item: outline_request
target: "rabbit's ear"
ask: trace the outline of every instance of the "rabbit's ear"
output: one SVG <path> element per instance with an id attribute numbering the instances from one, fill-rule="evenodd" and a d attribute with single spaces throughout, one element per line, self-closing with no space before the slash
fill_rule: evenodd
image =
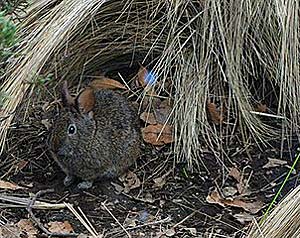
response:
<path id="1" fill-rule="evenodd" d="M 79 111 L 79 112 L 90 115 L 93 115 L 92 111 L 95 105 L 95 95 L 93 89 L 88 87 L 79 94 L 76 99 L 76 104 Z"/>
<path id="2" fill-rule="evenodd" d="M 64 106 L 70 107 L 74 107 L 75 105 L 75 101 L 74 97 L 71 96 L 68 89 L 68 85 L 66 79 L 63 83 L 63 85 L 61 91 L 61 95 L 62 101 Z"/>

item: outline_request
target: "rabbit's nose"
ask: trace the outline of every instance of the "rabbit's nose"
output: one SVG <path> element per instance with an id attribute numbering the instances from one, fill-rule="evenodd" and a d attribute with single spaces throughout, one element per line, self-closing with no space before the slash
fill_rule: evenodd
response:
<path id="1" fill-rule="evenodd" d="M 60 156 L 64 156 L 64 151 L 60 149 L 57 151 L 57 155 Z"/>
<path id="2" fill-rule="evenodd" d="M 57 152 L 57 155 L 60 156 L 66 156 L 67 152 L 65 148 L 64 147 L 60 147 Z"/>
<path id="3" fill-rule="evenodd" d="M 57 155 L 60 156 L 72 156 L 73 154 L 73 150 L 67 147 L 67 146 L 63 146 L 59 148 L 57 152 Z"/>

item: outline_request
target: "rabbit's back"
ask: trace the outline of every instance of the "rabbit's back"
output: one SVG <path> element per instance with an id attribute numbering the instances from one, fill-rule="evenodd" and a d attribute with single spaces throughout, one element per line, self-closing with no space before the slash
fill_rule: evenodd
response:
<path id="1" fill-rule="evenodd" d="M 109 148 L 101 148 L 104 146 L 100 146 L 97 148 L 107 151 L 107 156 L 109 157 L 109 161 L 116 167 L 117 174 L 132 164 L 139 155 L 140 153 L 140 132 L 137 113 L 133 106 L 128 102 L 126 98 L 110 90 L 98 90 L 95 94 L 96 99 L 95 112 L 95 118 L 97 130 L 96 129 L 95 139 L 97 139 L 99 144 L 104 145 L 103 140 L 107 140 L 107 144 Z M 95 150 L 95 154 L 97 154 L 99 150 Z"/>

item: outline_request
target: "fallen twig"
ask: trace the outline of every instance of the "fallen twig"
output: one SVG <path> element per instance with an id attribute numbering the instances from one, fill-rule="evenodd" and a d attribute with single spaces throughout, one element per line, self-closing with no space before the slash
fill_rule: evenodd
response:
<path id="1" fill-rule="evenodd" d="M 106 206 L 104 201 L 103 203 L 100 204 L 103 206 L 103 207 L 110 215 L 118 224 L 123 230 L 129 238 L 131 238 L 131 236 L 127 230 L 125 228 L 118 220 L 111 212 Z"/>
<path id="2" fill-rule="evenodd" d="M 76 237 L 80 235 L 76 233 L 65 233 L 51 232 L 46 229 L 42 224 L 35 216 L 32 211 L 32 209 L 38 197 L 39 197 L 47 193 L 51 193 L 55 190 L 51 189 L 46 189 L 48 190 L 42 190 L 35 194 L 28 204 L 26 209 L 27 209 L 28 212 L 32 221 L 36 223 L 38 226 L 47 236 L 52 237 Z"/>
<path id="3" fill-rule="evenodd" d="M 80 208 L 78 206 L 78 209 L 81 214 L 81 215 L 79 214 L 71 204 L 67 204 L 66 202 L 66 205 L 68 208 L 82 224 L 90 233 L 93 237 L 99 237 L 99 236 L 95 229 L 90 222 L 86 216 Z"/>
<path id="4" fill-rule="evenodd" d="M 4 194 L 0 194 L 0 200 L 12 203 L 14 203 L 10 205 L 0 203 L 0 207 L 2 206 L 7 207 L 11 206 L 12 207 L 24 207 L 26 208 L 31 200 L 30 198 L 25 198 L 13 196 L 6 195 Z M 55 209 L 61 209 L 66 208 L 66 205 L 63 203 L 58 203 L 54 204 L 40 201 L 35 201 L 35 202 L 32 207 L 32 208 L 37 209 L 44 209 L 48 210 Z"/>

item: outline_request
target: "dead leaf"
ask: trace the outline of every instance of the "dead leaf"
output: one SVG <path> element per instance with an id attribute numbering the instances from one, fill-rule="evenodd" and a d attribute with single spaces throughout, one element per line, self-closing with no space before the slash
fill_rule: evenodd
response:
<path id="1" fill-rule="evenodd" d="M 10 238 L 23 237 L 32 238 L 36 238 L 38 233 L 38 231 L 34 226 L 31 220 L 27 219 L 21 219 L 20 221 L 15 224 L 11 224 L 1 225 L 0 230 L 0 237 Z"/>
<path id="2" fill-rule="evenodd" d="M 1 180 L 0 181 L 0 188 L 5 189 L 15 190 L 22 189 L 27 189 L 24 187 L 18 186 L 18 185 L 14 183 Z"/>
<path id="3" fill-rule="evenodd" d="M 168 171 L 167 173 L 160 177 L 153 179 L 154 183 L 153 188 L 161 189 L 165 184 L 166 183 L 167 177 L 172 171 L 172 170 Z"/>
<path id="4" fill-rule="evenodd" d="M 232 199 L 223 199 L 219 193 L 215 190 L 209 195 L 208 196 L 206 199 L 207 202 L 213 204 L 217 204 L 223 207 L 228 206 L 241 208 L 253 214 L 255 214 L 260 211 L 263 207 L 263 203 L 260 201 L 244 201 L 240 199 L 236 198 Z"/>
<path id="5" fill-rule="evenodd" d="M 269 162 L 268 160 L 268 163 L 263 166 L 263 168 L 271 168 L 278 167 L 283 165 L 287 165 L 287 161 L 278 159 L 268 158 Z"/>
<path id="6" fill-rule="evenodd" d="M 238 182 L 240 182 L 241 178 L 241 174 L 239 170 L 236 168 L 231 168 L 228 175 L 232 177 Z"/>
<path id="7" fill-rule="evenodd" d="M 117 194 L 121 194 L 124 190 L 124 187 L 116 183 L 112 182 L 111 183 L 114 187 L 117 193 Z"/>
<path id="8" fill-rule="evenodd" d="M 137 225 L 137 219 L 133 218 L 131 218 L 127 217 L 124 221 L 124 225 L 127 227 L 136 227 Z"/>
<path id="9" fill-rule="evenodd" d="M 264 113 L 267 112 L 267 105 L 266 104 L 258 103 L 256 106 L 255 110 L 256 112 L 260 112 Z"/>
<path id="10" fill-rule="evenodd" d="M 237 188 L 240 195 L 247 193 L 248 193 L 247 184 L 247 179 L 243 179 L 243 176 L 240 181 L 237 185 Z"/>
<path id="11" fill-rule="evenodd" d="M 224 207 L 224 204 L 221 202 L 219 202 L 223 199 L 222 198 L 219 193 L 215 190 L 213 192 L 212 191 L 210 195 L 208 195 L 208 197 L 206 199 L 207 202 L 211 204 L 218 204 Z"/>
<path id="12" fill-rule="evenodd" d="M 21 230 L 13 224 L 5 224 L 0 226 L 0 237 L 3 238 L 16 238 L 24 236 L 26 236 L 28 235 L 24 233 L 26 232 L 19 231 Z M 31 236 L 29 236 L 29 238 L 34 238 Z"/>
<path id="13" fill-rule="evenodd" d="M 233 217 L 235 217 L 241 224 L 246 225 L 244 224 L 249 223 L 253 221 L 254 218 L 255 220 L 255 216 L 248 213 L 240 213 L 238 214 L 234 214 Z"/>
<path id="14" fill-rule="evenodd" d="M 151 86 L 155 84 L 157 80 L 157 76 L 154 71 L 150 70 L 148 70 L 143 66 L 141 64 L 139 71 L 137 75 L 137 81 L 138 85 L 142 86 L 142 87 L 146 88 L 147 85 L 151 85 Z"/>
<path id="15" fill-rule="evenodd" d="M 208 112 L 213 123 L 217 125 L 222 124 L 223 120 L 223 117 L 217 108 L 216 104 L 212 103 L 213 102 L 208 102 L 207 105 Z"/>
<path id="16" fill-rule="evenodd" d="M 152 97 L 147 94 L 142 100 L 141 110 L 144 111 L 149 111 L 149 106 L 150 104 L 152 108 L 158 108 L 161 102 L 161 100 L 160 99 L 156 97 Z"/>
<path id="17" fill-rule="evenodd" d="M 246 211 L 250 212 L 251 214 L 255 214 L 259 212 L 263 207 L 263 202 L 259 201 L 247 202 L 239 199 L 235 199 L 232 201 L 226 201 L 226 205 L 236 207 L 242 208 Z"/>
<path id="18" fill-rule="evenodd" d="M 50 232 L 65 233 L 72 233 L 74 231 L 71 225 L 68 221 L 63 221 L 65 222 L 49 222 L 48 224 L 49 228 L 48 228 Z"/>
<path id="19" fill-rule="evenodd" d="M 141 112 L 140 119 L 149 124 L 157 124 L 157 122 L 154 114 L 152 113 L 147 112 L 143 112 L 142 114 Z"/>
<path id="20" fill-rule="evenodd" d="M 21 160 L 16 164 L 16 168 L 19 170 L 23 170 L 21 169 L 25 168 L 28 163 L 29 162 L 25 160 Z"/>
<path id="21" fill-rule="evenodd" d="M 28 238 L 35 238 L 38 233 L 38 231 L 34 226 L 32 221 L 27 219 L 21 219 L 17 224 L 16 223 L 17 227 L 21 230 L 19 231 L 26 232 Z"/>
<path id="22" fill-rule="evenodd" d="M 231 168 L 229 173 L 228 175 L 234 178 L 238 183 L 237 182 L 237 187 L 239 194 L 243 194 L 247 192 L 247 180 L 244 180 L 243 176 L 237 168 Z"/>
<path id="23" fill-rule="evenodd" d="M 169 237 L 173 237 L 176 233 L 174 226 L 173 228 L 168 229 L 165 233 L 166 236 Z"/>
<path id="24" fill-rule="evenodd" d="M 162 188 L 166 182 L 166 181 L 165 177 L 161 177 L 153 179 L 154 183 L 153 188 Z"/>
<path id="25" fill-rule="evenodd" d="M 95 89 L 126 89 L 126 87 L 121 83 L 117 81 L 103 76 L 99 76 L 100 79 L 93 80 L 89 85 L 91 87 Z"/>
<path id="26" fill-rule="evenodd" d="M 147 83 L 146 84 L 145 78 L 147 73 L 147 69 L 145 67 L 141 66 L 138 72 L 137 79 L 137 80 L 140 85 L 140 86 L 145 87 L 146 87 Z"/>
<path id="27" fill-rule="evenodd" d="M 156 124 L 158 125 L 149 125 L 146 127 L 142 129 L 142 132 L 143 138 L 145 141 L 146 142 L 156 146 L 159 146 L 167 144 L 174 142 L 173 131 L 173 127 L 168 125 Z"/>
<path id="28" fill-rule="evenodd" d="M 172 121 L 171 115 L 172 111 L 171 102 L 169 100 L 165 100 L 161 102 L 158 108 L 154 110 L 155 117 L 158 123 L 161 124 L 169 124 L 170 121 Z"/>
<path id="29" fill-rule="evenodd" d="M 118 179 L 123 183 L 124 187 L 124 192 L 127 193 L 131 190 L 137 188 L 139 188 L 141 184 L 140 180 L 136 174 L 131 171 L 128 171 L 127 174 L 125 174 Z"/>

